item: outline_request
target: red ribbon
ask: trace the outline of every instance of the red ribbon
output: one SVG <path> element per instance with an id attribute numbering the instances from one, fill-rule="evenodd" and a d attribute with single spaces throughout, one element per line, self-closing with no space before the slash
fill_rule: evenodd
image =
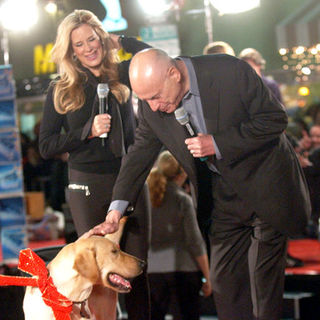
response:
<path id="1" fill-rule="evenodd" d="M 20 251 L 18 268 L 23 271 L 33 276 L 34 277 L 21 277 L 0 275 L 0 285 L 3 286 L 13 285 L 20 286 L 32 286 L 39 287 L 42 294 L 42 297 L 45 304 L 52 308 L 56 320 L 71 320 L 70 315 L 72 308 L 72 302 L 67 298 L 58 292 L 56 287 L 54 286 L 52 278 L 49 275 L 45 264 L 43 260 L 29 248 Z"/>

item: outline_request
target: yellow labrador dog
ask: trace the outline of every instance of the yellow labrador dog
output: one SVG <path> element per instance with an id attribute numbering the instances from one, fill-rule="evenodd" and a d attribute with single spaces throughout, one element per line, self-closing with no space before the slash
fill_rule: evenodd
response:
<path id="1" fill-rule="evenodd" d="M 132 289 L 128 279 L 135 277 L 142 273 L 145 263 L 137 258 L 127 254 L 121 251 L 118 244 L 121 236 L 124 222 L 117 233 L 108 235 L 101 237 L 93 236 L 87 239 L 80 239 L 64 247 L 48 265 L 47 268 L 55 286 L 60 293 L 73 302 L 72 311 L 69 317 L 73 320 L 77 319 L 92 319 L 96 320 L 105 319 L 111 319 L 106 316 L 108 314 L 107 305 L 107 295 L 111 289 L 117 292 L 126 293 Z M 23 305 L 25 316 L 25 320 L 54 320 L 55 316 L 51 308 L 44 303 L 40 290 L 36 287 L 27 287 Z"/>

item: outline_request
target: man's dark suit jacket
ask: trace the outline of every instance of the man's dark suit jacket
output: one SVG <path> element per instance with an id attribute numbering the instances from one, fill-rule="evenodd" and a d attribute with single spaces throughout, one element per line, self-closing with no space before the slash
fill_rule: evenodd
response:
<path id="1" fill-rule="evenodd" d="M 264 221 L 269 223 L 282 233 L 293 236 L 303 231 L 310 213 L 310 203 L 307 185 L 294 151 L 283 133 L 287 125 L 287 115 L 282 105 L 272 97 L 260 78 L 247 63 L 227 55 L 209 55 L 190 58 L 196 73 L 207 131 L 212 134 L 222 156 L 221 160 L 213 159 L 214 163 L 226 181 L 231 185 L 241 198 L 247 200 L 252 210 Z M 114 190 L 113 200 L 126 200 L 133 204 L 163 144 L 172 153 L 185 169 L 196 193 L 200 182 L 197 178 L 195 162 L 183 141 L 187 138 L 185 129 L 177 122 L 173 113 L 153 112 L 146 102 L 142 102 L 139 111 L 140 117 L 134 144 L 130 147 L 129 152 L 123 159 L 122 166 Z"/>

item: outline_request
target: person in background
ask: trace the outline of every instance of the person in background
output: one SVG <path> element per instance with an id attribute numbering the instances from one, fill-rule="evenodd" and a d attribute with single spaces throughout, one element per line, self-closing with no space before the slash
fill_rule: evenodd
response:
<path id="1" fill-rule="evenodd" d="M 266 68 L 265 67 L 266 61 L 265 60 L 262 56 L 260 52 L 253 48 L 245 48 L 238 55 L 239 59 L 243 60 L 250 64 L 251 66 L 261 78 L 266 85 L 270 90 L 275 97 L 279 100 L 279 102 L 283 103 L 282 95 L 281 94 L 278 83 L 274 80 L 264 76 L 262 71 Z"/>
<path id="2" fill-rule="evenodd" d="M 216 41 L 208 44 L 204 47 L 203 52 L 204 55 L 213 54 L 217 54 L 221 53 L 228 54 L 234 56 L 235 56 L 235 53 L 232 47 L 227 43 L 223 41 Z"/>
<path id="3" fill-rule="evenodd" d="M 288 120 L 286 112 L 277 99 L 271 95 L 261 79 L 247 63 L 229 55 L 211 55 L 170 58 L 163 50 L 147 49 L 136 54 L 131 60 L 129 74 L 132 89 L 142 101 L 139 110 L 139 122 L 134 143 L 123 160 L 113 192 L 111 207 L 104 222 L 90 230 L 84 237 L 113 232 L 118 229 L 123 210 L 116 204 L 133 205 L 162 147 L 166 147 L 183 167 L 190 179 L 195 205 L 199 204 L 199 187 L 202 183 L 197 170 L 200 162 L 207 166 L 207 174 L 211 179 L 214 205 L 211 215 L 212 222 L 210 230 L 211 258 L 210 273 L 214 298 L 219 320 L 255 319 L 264 320 L 277 320 L 281 317 L 285 274 L 285 260 L 288 236 L 300 234 L 305 228 L 310 212 L 310 201 L 305 178 L 294 151 L 284 134 Z M 181 110 L 198 133 L 197 137 L 190 135 L 186 127 L 179 122 Z"/>
<path id="4" fill-rule="evenodd" d="M 306 153 L 306 155 L 310 154 L 313 150 L 318 149 L 320 146 L 320 125 L 316 124 L 314 124 L 310 127 L 309 132 L 305 130 L 302 131 L 302 137 L 298 142 L 298 151 L 301 153 Z"/>
<path id="5" fill-rule="evenodd" d="M 52 60 L 58 65 L 59 77 L 50 84 L 46 98 L 40 132 L 39 146 L 42 157 L 47 159 L 68 152 L 68 167 L 69 183 L 67 193 L 67 199 L 78 236 L 80 236 L 94 226 L 104 220 L 106 211 L 111 200 L 112 189 L 120 168 L 121 159 L 134 139 L 134 115 L 131 107 L 128 73 L 128 61 L 120 63 L 117 56 L 117 50 L 121 45 L 130 52 L 134 53 L 149 46 L 134 39 L 109 34 L 103 30 L 101 23 L 94 14 L 86 10 L 76 10 L 64 18 L 59 26 L 56 41 L 52 51 Z M 150 235 L 149 225 L 150 217 L 150 208 L 146 186 L 141 193 L 133 216 L 128 219 L 122 239 L 121 246 L 123 250 L 140 258 L 146 260 Z M 132 282 L 132 292 L 125 296 L 129 319 L 150 319 L 147 276 L 146 271 Z M 103 319 L 115 319 L 117 297 L 113 290 L 106 289 L 106 313 L 99 316 Z M 99 100 L 97 94 L 98 83 L 107 83 L 110 89 L 107 99 L 108 111 L 99 115 Z M 107 138 L 99 138 L 103 134 L 108 134 Z"/>
<path id="6" fill-rule="evenodd" d="M 302 131 L 302 137 L 297 143 L 296 150 L 298 154 L 301 166 L 302 166 L 308 183 L 310 193 L 310 197 L 312 206 L 312 211 L 311 218 L 308 225 L 306 232 L 308 237 L 315 238 L 319 238 L 320 236 L 319 228 L 320 210 L 320 125 L 316 124 L 313 124 L 307 133 L 307 130 Z"/>
<path id="7" fill-rule="evenodd" d="M 200 316 L 200 289 L 205 297 L 209 296 L 212 292 L 210 279 L 208 257 L 206 253 L 206 247 L 197 223 L 196 214 L 191 197 L 182 188 L 187 176 L 184 170 L 174 157 L 167 151 L 163 151 L 159 156 L 156 167 L 152 169 L 147 179 L 152 207 L 152 221 L 151 244 L 148 259 L 148 269 L 151 297 L 151 320 L 164 320 L 169 308 L 170 303 L 174 297 L 178 300 L 179 313 L 176 319 L 191 320 L 198 320 Z"/>

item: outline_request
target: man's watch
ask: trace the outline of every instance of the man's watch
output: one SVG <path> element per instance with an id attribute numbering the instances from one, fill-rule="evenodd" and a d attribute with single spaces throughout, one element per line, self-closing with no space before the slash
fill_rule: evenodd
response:
<path id="1" fill-rule="evenodd" d="M 122 40 L 126 37 L 124 35 L 120 35 L 118 39 L 118 42 L 121 47 L 122 45 Z"/>

